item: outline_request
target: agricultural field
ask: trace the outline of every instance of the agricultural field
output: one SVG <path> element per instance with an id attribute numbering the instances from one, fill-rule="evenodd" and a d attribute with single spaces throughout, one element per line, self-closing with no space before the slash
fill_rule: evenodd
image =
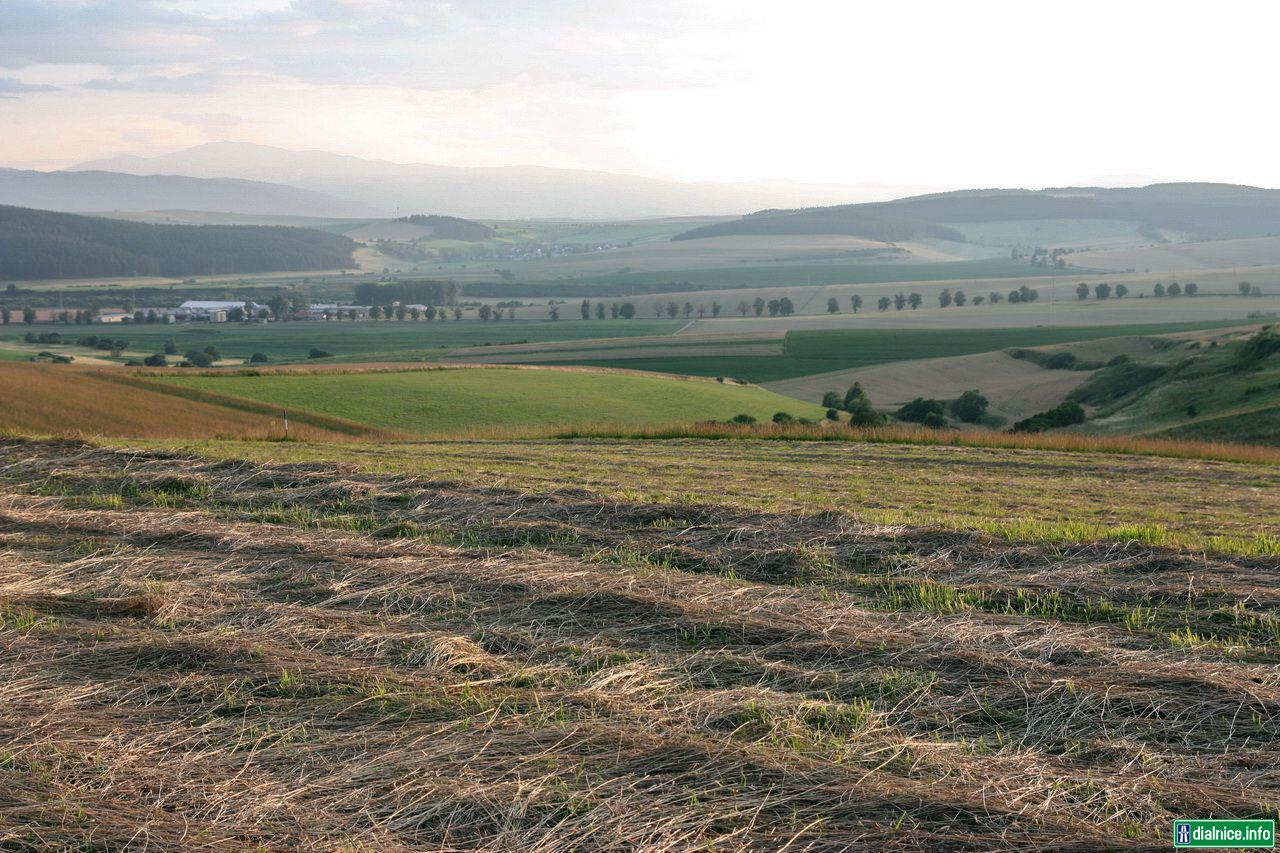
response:
<path id="1" fill-rule="evenodd" d="M 1163 846 L 1175 816 L 1273 816 L 1280 798 L 1274 774 L 1280 720 L 1279 467 L 1253 464 L 1057 452 L 838 443 L 593 440 L 350 445 L 247 443 L 113 447 L 7 441 L 0 461 L 0 705 L 6 837 L 17 846 L 118 848 L 136 844 L 140 826 L 154 847 L 233 846 L 463 849 L 701 848 L 1092 849 Z"/>
<path id="2" fill-rule="evenodd" d="M 1247 279 L 1250 275 L 1250 267 L 1273 267 L 1280 264 L 1280 237 L 1260 237 L 1229 240 L 1191 242 L 1087 252 L 1067 255 L 1070 265 L 1103 270 L 1131 270 L 1165 274 L 1204 270 L 1234 269 Z"/>
<path id="3" fill-rule="evenodd" d="M 432 323 L 404 321 L 296 322 L 261 324 L 187 324 L 176 326 L 149 324 L 91 328 L 56 325 L 0 327 L 0 344 L 20 342 L 27 331 L 56 331 L 63 335 L 99 334 L 123 338 L 129 341 L 131 354 L 161 352 L 165 341 L 174 339 L 180 352 L 214 346 L 229 358 L 246 359 L 260 351 L 274 361 L 305 360 L 314 347 L 338 357 L 356 357 L 364 361 L 432 360 L 452 347 L 584 339 L 604 336 L 621 337 L 667 334 L 685 325 L 682 321 L 637 319 L 629 321 L 562 321 L 517 319 L 483 323 L 478 321 L 436 321 Z"/>
<path id="4" fill-rule="evenodd" d="M 745 351 L 726 355 L 709 355 L 704 352 L 706 336 L 692 332 L 675 335 L 665 348 L 648 355 L 641 349 L 632 349 L 621 358 L 605 349 L 558 350 L 549 353 L 548 362 L 566 363 L 571 355 L 580 359 L 576 363 L 598 366 L 705 376 L 730 376 L 753 382 L 774 382 L 874 365 L 990 352 L 1010 347 L 1032 347 L 1076 341 L 1089 341 L 1105 336 L 1155 335 L 1212 328 L 1239 323 L 1171 323 L 1105 327 L 1064 327 L 973 329 L 835 329 L 786 332 L 781 353 L 761 353 L 763 332 L 744 331 L 738 340 Z M 487 357 L 541 363 L 539 348 L 501 348 L 488 352 Z M 736 323 L 719 326 L 704 323 L 699 330 L 739 327 Z M 720 346 L 729 346 L 729 339 L 722 336 Z M 690 347 L 680 345 L 687 337 Z M 486 358 L 481 353 L 467 357 Z"/>
<path id="5" fill-rule="evenodd" d="M 659 424 L 728 419 L 745 413 L 767 423 L 777 411 L 786 411 L 796 417 L 821 418 L 821 408 L 754 387 L 697 379 L 611 372 L 589 368 L 478 367 L 405 370 L 205 373 L 148 374 L 148 382 L 279 406 L 414 435 L 455 435 L 583 424 Z"/>

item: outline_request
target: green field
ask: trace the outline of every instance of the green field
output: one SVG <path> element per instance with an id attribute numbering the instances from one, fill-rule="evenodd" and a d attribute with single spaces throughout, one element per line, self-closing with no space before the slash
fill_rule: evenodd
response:
<path id="1" fill-rule="evenodd" d="M 678 353 L 665 357 L 634 359 L 588 359 L 579 363 L 603 367 L 615 367 L 702 376 L 730 376 L 758 383 L 898 361 L 973 354 L 1013 347 L 1028 347 L 1133 335 L 1154 335 L 1214 328 L 1239 323 L 1217 322 L 1123 325 L 1099 327 L 1069 327 L 970 329 L 855 329 L 788 332 L 784 341 L 784 355 L 699 357 L 695 354 Z M 529 363 L 537 363 L 537 354 L 530 354 Z M 672 344 L 678 346 L 678 335 Z"/>
<path id="2" fill-rule="evenodd" d="M 55 331 L 67 338 L 91 334 L 125 338 L 134 352 L 161 352 L 166 339 L 176 340 L 180 353 L 215 345 L 228 358 L 246 358 L 261 351 L 273 360 L 305 359 L 312 348 L 318 348 L 337 356 L 360 356 L 372 360 L 404 360 L 408 358 L 434 357 L 451 347 L 667 334 L 685 325 L 680 320 L 583 321 L 519 320 L 482 323 L 476 320 L 423 322 L 400 321 L 306 322 L 258 324 L 122 325 L 117 327 L 45 325 L 30 328 L 16 325 L 0 328 L 0 341 L 20 341 L 27 331 Z M 405 351 L 425 351 L 406 355 Z"/>
<path id="3" fill-rule="evenodd" d="M 528 428 L 587 423 L 653 424 L 730 418 L 742 412 L 766 421 L 783 409 L 796 416 L 821 417 L 823 409 L 758 388 L 705 381 L 588 371 L 516 368 L 462 368 L 387 372 L 276 374 L 177 374 L 158 377 L 157 381 L 218 394 L 239 397 L 418 435 L 456 434 L 460 432 Z"/>

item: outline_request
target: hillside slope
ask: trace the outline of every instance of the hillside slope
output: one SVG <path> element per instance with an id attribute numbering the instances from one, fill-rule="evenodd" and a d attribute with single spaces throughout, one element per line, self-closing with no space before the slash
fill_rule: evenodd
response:
<path id="1" fill-rule="evenodd" d="M 355 265 L 351 256 L 356 244 L 349 238 L 312 229 L 275 226 L 212 226 L 158 225 L 0 205 L 0 278 L 29 279 L 156 275 L 168 276 L 349 268 Z"/>
<path id="2" fill-rule="evenodd" d="M 730 222 L 708 225 L 685 232 L 672 239 L 683 240 L 734 234 L 848 234 L 898 241 L 927 237 L 964 240 L 956 224 L 1029 220 L 1133 220 L 1150 229 L 1172 229 L 1205 240 L 1280 234 L 1280 191 L 1224 184 L 1156 184 L 1141 189 L 1063 188 L 1038 191 L 1014 190 L 964 191 L 914 197 L 887 202 L 792 210 L 765 210 Z"/>
<path id="3" fill-rule="evenodd" d="M 327 217 L 351 217 L 375 215 L 379 210 L 369 205 L 348 201 L 326 194 L 275 183 L 225 178 L 215 179 L 153 174 L 138 175 L 94 170 L 45 172 L 0 168 L 0 204 L 76 213 L 138 212 L 176 210 L 258 215 Z"/>

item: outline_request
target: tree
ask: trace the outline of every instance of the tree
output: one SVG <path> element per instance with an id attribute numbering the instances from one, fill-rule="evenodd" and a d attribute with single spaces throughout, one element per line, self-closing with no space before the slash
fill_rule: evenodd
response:
<path id="1" fill-rule="evenodd" d="M 913 310 L 915 310 L 919 308 L 923 301 L 922 295 L 916 292 L 912 292 L 908 297 L 908 302 Z"/>
<path id="2" fill-rule="evenodd" d="M 411 319 L 416 322 L 420 320 L 422 315 L 422 309 L 416 306 L 412 306 L 409 311 Z"/>
<path id="3" fill-rule="evenodd" d="M 374 305 L 369 307 L 368 315 L 369 319 L 374 320 L 380 319 L 381 315 L 381 310 L 378 306 Z"/>
<path id="4" fill-rule="evenodd" d="M 605 319 L 606 309 L 604 303 L 596 303 L 595 308 L 595 315 L 596 319 L 601 320 Z"/>
<path id="5" fill-rule="evenodd" d="M 827 300 L 827 312 L 830 314 L 834 314 L 839 312 L 839 305 L 837 300 L 833 297 Z"/>
<path id="6" fill-rule="evenodd" d="M 214 362 L 218 361 L 222 359 L 222 355 L 218 349 L 214 346 L 210 345 L 205 348 L 203 352 Z"/>
<path id="7" fill-rule="evenodd" d="M 620 308 L 619 304 L 615 302 L 610 304 L 610 315 L 611 319 L 618 319 L 620 315 Z"/>
<path id="8" fill-rule="evenodd" d="M 687 318 L 693 313 L 694 307 L 691 302 L 686 302 L 683 307 L 682 312 L 684 317 Z"/>
<path id="9" fill-rule="evenodd" d="M 827 408 L 825 415 L 826 419 L 832 421 L 839 421 L 839 413 L 837 409 L 833 408 Z"/>
<path id="10" fill-rule="evenodd" d="M 1008 294 L 1007 299 L 1010 304 L 1016 304 L 1021 302 L 1021 295 L 1018 290 L 1013 290 Z"/>
<path id="11" fill-rule="evenodd" d="M 1033 289 L 1025 285 L 1023 285 L 1018 288 L 1018 292 L 1020 297 L 1020 301 L 1025 302 L 1034 302 L 1038 300 L 1039 296 L 1038 290 Z"/>
<path id="12" fill-rule="evenodd" d="M 1195 282 L 1190 282 L 1185 285 L 1184 290 L 1185 295 L 1191 297 L 1196 296 L 1198 292 L 1198 286 Z"/>
<path id="13" fill-rule="evenodd" d="M 838 393 L 834 391 L 828 391 L 823 395 L 821 405 L 826 408 L 843 408 L 844 404 Z"/>
<path id="14" fill-rule="evenodd" d="M 633 318 L 637 312 L 634 304 L 629 302 L 625 302 L 619 308 L 620 316 L 624 319 L 629 320 Z"/>
<path id="15" fill-rule="evenodd" d="M 356 309 L 352 308 L 353 309 L 348 309 L 347 313 L 348 319 L 353 321 L 358 319 L 358 313 Z M 428 309 L 432 312 L 432 316 L 434 316 L 434 309 Z"/>
<path id="16" fill-rule="evenodd" d="M 385 305 L 382 309 L 382 314 L 384 320 L 391 321 L 395 316 L 395 306 L 391 305 Z"/>
<path id="17" fill-rule="evenodd" d="M 711 311 L 713 319 L 718 317 L 723 309 L 722 305 L 717 302 L 713 301 L 711 305 Z"/>
<path id="18" fill-rule="evenodd" d="M 1251 283 L 1242 280 L 1238 285 L 1238 290 L 1242 296 L 1250 296 L 1252 289 Z"/>
<path id="19" fill-rule="evenodd" d="M 907 300 L 906 296 L 900 292 L 894 295 L 893 301 L 895 309 L 899 311 L 903 310 L 906 306 Z"/>
<path id="20" fill-rule="evenodd" d="M 145 322 L 145 313 L 140 309 L 134 311 L 132 319 L 134 323 L 139 324 Z"/>
<path id="21" fill-rule="evenodd" d="M 1182 291 L 1181 286 L 1176 282 L 1172 282 L 1166 290 L 1166 294 L 1170 297 L 1176 297 L 1181 295 Z"/>
<path id="22" fill-rule="evenodd" d="M 231 322 L 242 322 L 246 319 L 244 306 L 235 306 L 228 313 L 228 320 Z"/>
<path id="23" fill-rule="evenodd" d="M 1001 293 L 995 292 L 991 292 L 988 297 L 989 301 L 993 304 L 997 304 L 1001 301 L 1003 297 Z"/>
<path id="24" fill-rule="evenodd" d="M 1076 401 L 1065 401 L 1054 409 L 1040 413 L 1013 425 L 1012 432 L 1040 432 L 1053 428 L 1067 426 L 1082 423 L 1087 419 L 1083 407 Z"/>
<path id="25" fill-rule="evenodd" d="M 766 307 L 766 301 L 761 297 L 756 297 L 752 303 L 752 309 L 755 316 L 760 317 L 763 313 Z"/>
<path id="26" fill-rule="evenodd" d="M 283 294 L 277 293 L 270 297 L 268 301 L 268 305 L 273 317 L 277 320 L 282 319 L 289 306 L 289 299 Z"/>
<path id="27" fill-rule="evenodd" d="M 858 294 L 853 294 L 850 299 L 852 312 L 856 314 L 861 308 L 863 304 L 863 298 Z"/>
<path id="28" fill-rule="evenodd" d="M 260 352 L 254 352 L 248 361 L 253 364 L 258 364 L 267 363 L 269 360 L 268 356 L 264 353 Z"/>
<path id="29" fill-rule="evenodd" d="M 772 417 L 772 422 L 776 424 L 783 425 L 792 423 L 796 420 L 790 413 L 783 411 L 777 411 Z"/>
<path id="30" fill-rule="evenodd" d="M 185 354 L 185 360 L 191 365 L 202 368 L 206 368 L 211 366 L 213 362 L 209 355 L 203 352 L 195 351 L 190 351 Z"/>
<path id="31" fill-rule="evenodd" d="M 697 309 L 698 318 L 701 320 L 705 317 L 706 309 L 704 305 L 700 303 Z"/>
<path id="32" fill-rule="evenodd" d="M 1129 290 L 1125 284 L 1117 284 L 1114 289 L 1114 291 L 1116 298 L 1121 299 L 1128 295 Z"/>
<path id="33" fill-rule="evenodd" d="M 986 413 L 989 405 L 988 399 L 976 390 L 970 390 L 964 392 L 960 397 L 950 403 L 949 408 L 952 415 L 962 422 L 971 423 L 978 423 Z"/>
<path id="34" fill-rule="evenodd" d="M 1164 297 L 1165 293 L 1165 287 L 1160 283 L 1156 283 L 1153 289 L 1153 295 L 1156 297 Z"/>
<path id="35" fill-rule="evenodd" d="M 850 415 L 850 427 L 860 426 L 864 427 L 882 425 L 885 419 L 883 415 L 875 410 L 868 396 L 858 382 L 846 392 L 844 408 Z"/>
<path id="36" fill-rule="evenodd" d="M 679 310 L 679 305 L 673 300 L 669 300 L 664 307 L 667 315 L 670 319 L 674 319 L 678 316 Z"/>
<path id="37" fill-rule="evenodd" d="M 580 312 L 582 320 L 586 320 L 590 318 L 591 306 L 589 300 L 583 298 L 580 308 Z"/>
<path id="38" fill-rule="evenodd" d="M 790 316 L 794 314 L 794 306 L 791 300 L 787 297 L 782 297 L 779 301 L 779 313 L 783 316 Z"/>
<path id="39" fill-rule="evenodd" d="M 909 403 L 901 407 L 895 414 L 896 419 L 906 422 L 924 423 L 931 413 L 941 418 L 945 418 L 945 412 L 941 403 L 935 399 L 918 397 Z"/>
<path id="40" fill-rule="evenodd" d="M 480 306 L 478 313 L 478 318 L 482 321 L 490 321 L 493 317 L 493 310 L 491 306 L 486 304 Z"/>
<path id="41" fill-rule="evenodd" d="M 307 355 L 309 359 L 329 358 L 333 353 L 317 348 L 312 347 Z"/>
<path id="42" fill-rule="evenodd" d="M 774 298 L 767 303 L 768 310 L 770 317 L 776 317 L 780 310 L 780 301 Z"/>
<path id="43" fill-rule="evenodd" d="M 23 322 L 27 325 L 31 325 L 35 323 L 36 317 L 36 312 L 34 308 L 29 306 L 23 308 Z"/>
<path id="44" fill-rule="evenodd" d="M 1106 283 L 1101 283 L 1095 286 L 1094 291 L 1096 299 L 1101 300 L 1106 300 L 1110 298 L 1111 294 L 1111 286 Z"/>
<path id="45" fill-rule="evenodd" d="M 742 317 L 745 317 L 747 313 L 751 310 L 749 305 L 746 300 L 741 300 L 737 306 L 737 310 Z"/>
<path id="46" fill-rule="evenodd" d="M 163 354 L 153 354 L 145 357 L 143 364 L 149 367 L 162 367 L 167 366 L 167 357 Z"/>
<path id="47" fill-rule="evenodd" d="M 952 303 L 952 293 L 949 288 L 945 288 L 939 293 L 938 297 L 939 303 L 941 308 L 948 308 Z"/>
<path id="48" fill-rule="evenodd" d="M 455 322 L 463 320 L 463 311 L 461 307 L 454 307 L 452 313 Z M 554 315 L 552 319 L 559 319 L 558 310 Z"/>
<path id="49" fill-rule="evenodd" d="M 11 324 L 11 310 L 7 307 L 0 307 L 0 324 L 7 325 Z"/>
<path id="50" fill-rule="evenodd" d="M 1077 299 L 1082 301 L 1088 299 L 1089 295 L 1090 289 L 1087 283 L 1082 282 L 1077 285 L 1076 291 Z"/>
<path id="51" fill-rule="evenodd" d="M 983 295 L 974 296 L 973 303 L 975 306 L 979 306 L 984 303 L 985 298 Z"/>
<path id="52" fill-rule="evenodd" d="M 548 312 L 549 316 L 551 320 L 555 321 L 559 320 L 559 310 L 558 305 L 553 303 L 549 305 Z"/>
<path id="53" fill-rule="evenodd" d="M 955 306 L 960 307 L 965 306 L 967 299 L 966 295 L 962 290 L 957 290 L 953 299 Z"/>
<path id="54" fill-rule="evenodd" d="M 888 310 L 891 305 L 891 299 L 888 297 L 879 297 L 877 304 L 878 310 L 883 312 Z"/>
<path id="55" fill-rule="evenodd" d="M 847 409 L 859 399 L 867 396 L 865 391 L 859 382 L 855 382 L 846 392 L 842 402 L 841 407 Z"/>

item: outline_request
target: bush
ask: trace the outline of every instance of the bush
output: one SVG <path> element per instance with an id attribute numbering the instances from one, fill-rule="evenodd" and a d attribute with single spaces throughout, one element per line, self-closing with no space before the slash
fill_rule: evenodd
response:
<path id="1" fill-rule="evenodd" d="M 1062 403 L 1054 409 L 1035 415 L 1030 418 L 1018 422 L 1012 427 L 1012 432 L 1026 432 L 1031 433 L 1042 432 L 1049 429 L 1063 427 L 1082 423 L 1087 419 L 1083 407 L 1077 402 L 1070 400 Z"/>
<path id="2" fill-rule="evenodd" d="M 977 423 L 984 417 L 989 406 L 989 401 L 976 390 L 966 391 L 958 398 L 950 403 L 949 408 L 952 415 L 963 422 L 970 423 Z"/>
<path id="3" fill-rule="evenodd" d="M 308 354 L 308 358 L 313 359 L 327 358 L 331 357 L 332 353 L 318 348 L 311 348 Z"/>
<path id="4" fill-rule="evenodd" d="M 925 427 L 937 429 L 947 427 L 947 422 L 944 416 L 930 411 L 925 417 L 921 424 Z"/>
<path id="5" fill-rule="evenodd" d="M 772 423 L 783 425 L 793 423 L 796 419 L 786 411 L 779 411 L 774 414 L 772 418 Z"/>
<path id="6" fill-rule="evenodd" d="M 250 363 L 257 364 L 266 363 L 270 360 L 267 355 L 261 352 L 254 352 L 249 359 Z"/>
<path id="7" fill-rule="evenodd" d="M 1058 352 L 1049 357 L 1045 364 L 1048 369 L 1063 369 L 1068 370 L 1073 368 L 1076 364 L 1077 359 L 1074 354 L 1067 352 Z"/>
<path id="8" fill-rule="evenodd" d="M 835 408 L 828 408 L 825 415 L 826 419 L 832 421 L 839 421 L 839 411 Z"/>
<path id="9" fill-rule="evenodd" d="M 746 425 L 752 425 L 758 422 L 754 416 L 743 413 L 734 416 L 729 422 L 733 424 Z"/>
<path id="10" fill-rule="evenodd" d="M 927 399 L 919 397 L 899 409 L 895 414 L 895 418 L 901 421 L 907 422 L 924 423 L 931 413 L 945 420 L 945 412 L 941 403 L 935 399 Z"/>
<path id="11" fill-rule="evenodd" d="M 186 360 L 191 366 L 203 368 L 212 367 L 213 361 L 206 352 L 190 351 L 184 355 Z"/>
<path id="12" fill-rule="evenodd" d="M 143 366 L 154 367 L 162 367 L 167 366 L 167 357 L 163 354 L 153 354 L 146 357 L 143 362 Z"/>
<path id="13" fill-rule="evenodd" d="M 845 403 L 840 397 L 837 392 L 829 391 L 823 395 L 821 403 L 823 407 L 834 409 L 839 409 L 844 407 Z"/>

